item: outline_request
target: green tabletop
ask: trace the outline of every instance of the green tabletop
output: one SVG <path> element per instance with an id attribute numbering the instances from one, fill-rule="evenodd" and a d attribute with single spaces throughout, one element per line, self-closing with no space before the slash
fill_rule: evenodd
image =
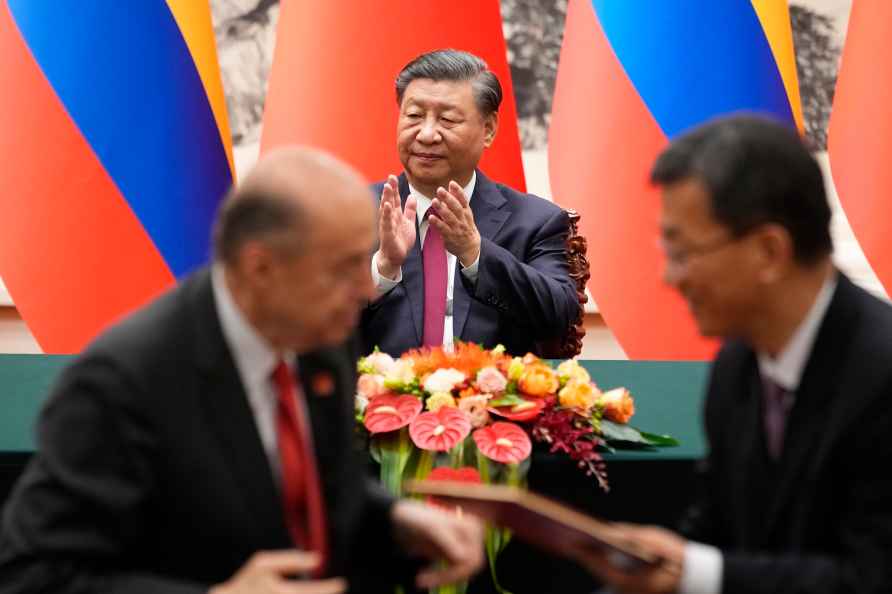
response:
<path id="1" fill-rule="evenodd" d="M 682 443 L 679 447 L 650 451 L 620 452 L 609 457 L 624 460 L 647 459 L 651 460 L 694 459 L 702 457 L 704 448 L 700 419 L 700 407 L 709 364 L 698 362 L 617 361 L 587 360 L 582 363 L 602 390 L 623 386 L 629 389 L 635 398 L 636 413 L 630 424 L 640 429 L 653 433 L 670 434 Z M 0 453 L 26 453 L 34 450 L 33 426 L 40 408 L 47 396 L 49 387 L 59 370 L 70 360 L 70 356 L 26 355 L 0 355 Z"/>
<path id="2" fill-rule="evenodd" d="M 25 453 L 34 451 L 34 438 L 33 431 L 34 423 L 40 408 L 48 395 L 50 384 L 64 365 L 70 360 L 71 356 L 33 355 L 0 355 L 0 453 Z"/>
<path id="3" fill-rule="evenodd" d="M 702 362 L 654 361 L 621 361 L 583 360 L 581 362 L 600 389 L 605 390 L 622 386 L 627 388 L 635 398 L 636 412 L 629 424 L 648 433 L 668 434 L 680 441 L 680 446 L 652 451 L 624 451 L 613 454 L 608 458 L 625 460 L 642 459 L 698 459 L 704 456 L 705 450 L 701 419 L 701 405 L 710 364 Z"/>

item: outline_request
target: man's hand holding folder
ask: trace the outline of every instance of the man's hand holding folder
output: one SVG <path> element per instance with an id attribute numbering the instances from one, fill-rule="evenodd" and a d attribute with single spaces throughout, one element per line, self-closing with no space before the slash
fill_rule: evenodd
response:
<path id="1" fill-rule="evenodd" d="M 554 501 L 518 488 L 495 485 L 481 485 L 435 481 L 412 481 L 406 484 L 407 492 L 434 497 L 438 500 L 455 505 L 492 523 L 512 530 L 517 537 L 550 552 L 573 559 L 620 592 L 668 593 L 677 590 L 684 556 L 684 540 L 675 534 L 656 527 L 611 523 L 593 518 Z"/>

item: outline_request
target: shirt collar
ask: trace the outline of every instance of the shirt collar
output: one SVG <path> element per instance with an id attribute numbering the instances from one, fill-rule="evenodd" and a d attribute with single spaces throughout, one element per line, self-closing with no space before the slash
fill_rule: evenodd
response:
<path id="1" fill-rule="evenodd" d="M 417 208 L 416 212 L 419 225 L 423 222 L 425 214 L 432 204 L 432 198 L 425 195 L 413 187 L 410 182 L 409 187 L 409 194 L 415 196 L 417 201 Z M 474 171 L 467 185 L 462 188 L 470 203 L 476 184 L 476 171 Z"/>
<path id="2" fill-rule="evenodd" d="M 797 328 L 787 344 L 777 357 L 773 358 L 765 353 L 758 353 L 758 363 L 762 377 L 771 380 L 785 389 L 792 392 L 798 388 L 805 366 L 810 355 L 821 323 L 826 313 L 838 283 L 837 275 L 833 273 L 825 281 L 807 315 Z"/>
<path id="3" fill-rule="evenodd" d="M 235 302 L 225 280 L 224 270 L 221 265 L 217 264 L 212 267 L 211 276 L 212 287 L 223 334 L 243 381 L 251 385 L 255 385 L 267 381 L 278 362 L 279 355 L 265 338 L 261 336 L 245 317 Z M 285 361 L 290 361 L 294 357 L 288 357 Z"/>

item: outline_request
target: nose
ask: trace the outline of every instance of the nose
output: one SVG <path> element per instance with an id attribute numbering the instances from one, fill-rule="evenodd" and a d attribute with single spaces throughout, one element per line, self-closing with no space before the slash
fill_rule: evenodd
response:
<path id="1" fill-rule="evenodd" d="M 684 279 L 684 267 L 670 258 L 664 258 L 662 278 L 664 283 L 676 289 L 679 289 Z"/>
<path id="2" fill-rule="evenodd" d="M 417 137 L 418 141 L 427 144 L 432 144 L 438 142 L 440 139 L 440 135 L 437 126 L 437 120 L 432 117 L 426 117 L 422 123 L 418 132 Z"/>

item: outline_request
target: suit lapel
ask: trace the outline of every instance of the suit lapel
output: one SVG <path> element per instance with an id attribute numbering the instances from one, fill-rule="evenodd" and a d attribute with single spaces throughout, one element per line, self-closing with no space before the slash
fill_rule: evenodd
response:
<path id="1" fill-rule="evenodd" d="M 353 389 L 345 391 L 345 387 L 338 385 L 343 374 L 339 370 L 339 359 L 330 349 L 311 353 L 298 357 L 298 372 L 311 427 L 313 440 L 313 447 L 320 476 L 323 480 L 325 493 L 331 493 L 334 485 L 325 483 L 326 474 L 321 469 L 331 468 L 333 461 L 328 458 L 337 453 L 335 441 L 337 433 L 334 429 L 340 425 L 338 405 L 340 401 L 337 395 L 343 393 L 352 393 Z"/>
<path id="2" fill-rule="evenodd" d="M 421 344 L 423 332 L 424 285 L 420 241 L 420 233 L 418 233 L 418 223 L 416 218 L 416 240 L 403 264 L 402 271 L 406 298 L 409 302 L 412 319 L 417 338 L 416 344 Z M 401 198 L 402 207 L 405 208 L 405 203 L 409 193 L 409 187 L 405 172 L 399 176 L 399 190 Z M 400 323 L 398 319 L 393 323 Z"/>
<path id="3" fill-rule="evenodd" d="M 281 499 L 244 389 L 236 367 L 222 334 L 208 278 L 195 296 L 194 305 L 195 335 L 199 337 L 194 346 L 196 360 L 200 376 L 199 386 L 201 399 L 208 421 L 230 466 L 231 471 L 241 490 L 258 542 L 289 546 L 290 540 L 285 527 L 281 510 Z"/>
<path id="4" fill-rule="evenodd" d="M 507 202 L 497 188 L 487 177 L 477 170 L 477 178 L 474 192 L 470 201 L 470 206 L 480 237 L 493 241 L 510 215 L 510 211 L 502 208 Z M 461 276 L 461 266 L 458 262 L 454 270 L 453 288 L 453 331 L 456 338 L 462 339 L 469 312 L 472 297 L 466 289 Z"/>
<path id="5" fill-rule="evenodd" d="M 784 445 L 779 469 L 776 496 L 765 519 L 765 528 L 768 535 L 775 528 L 782 511 L 794 493 L 804 474 L 818 462 L 820 446 L 831 437 L 833 424 L 840 420 L 839 404 L 845 404 L 837 397 L 843 392 L 842 375 L 848 342 L 846 338 L 853 330 L 853 309 L 846 305 L 847 281 L 841 274 L 839 284 L 818 333 L 795 396 L 795 403 L 788 417 L 784 435 Z"/>
<path id="6" fill-rule="evenodd" d="M 740 397 L 733 401 L 733 412 L 727 416 L 729 423 L 724 429 L 724 434 L 736 436 L 729 440 L 726 454 L 731 463 L 727 466 L 736 470 L 728 474 L 731 484 L 730 495 L 734 500 L 731 508 L 737 511 L 732 515 L 738 523 L 736 527 L 741 542 L 751 544 L 757 537 L 756 532 L 760 523 L 757 518 L 765 511 L 758 508 L 759 504 L 752 492 L 762 489 L 765 481 L 764 469 L 760 465 L 763 458 L 763 438 L 760 403 L 761 387 L 758 368 L 754 353 L 748 350 L 737 377 L 732 385 L 739 386 Z"/>

